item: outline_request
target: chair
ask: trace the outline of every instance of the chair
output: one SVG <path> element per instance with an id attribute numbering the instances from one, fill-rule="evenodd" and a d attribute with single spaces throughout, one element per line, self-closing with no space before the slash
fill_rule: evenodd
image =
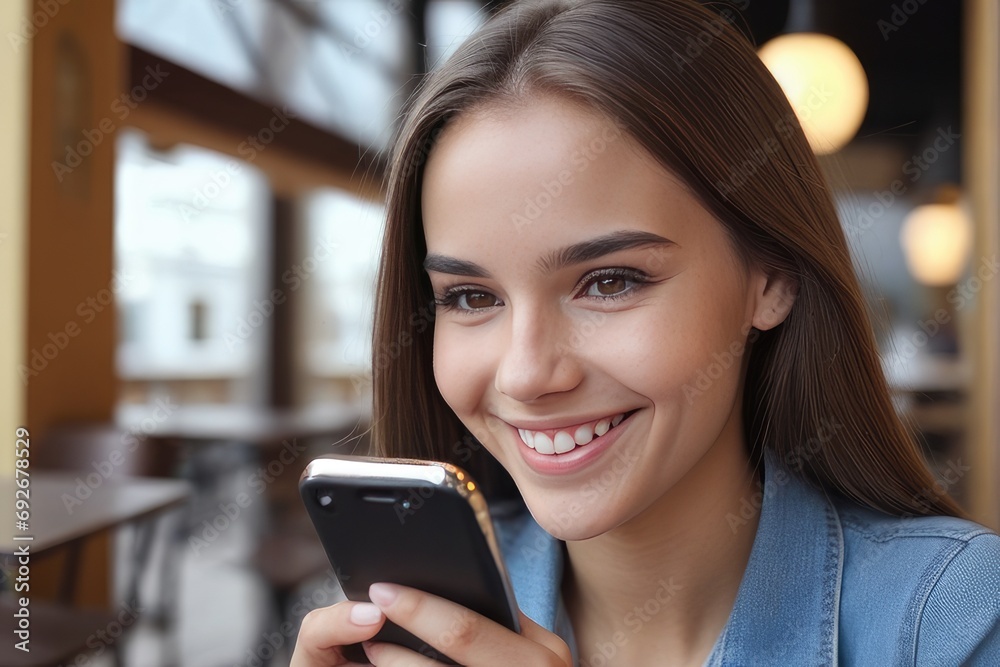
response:
<path id="1" fill-rule="evenodd" d="M 132 434 L 109 422 L 68 422 L 51 427 L 37 439 L 32 451 L 32 466 L 49 470 L 92 473 L 99 468 L 102 476 L 172 477 L 179 466 L 179 457 L 177 448 L 157 445 L 155 440 L 144 440 L 141 433 Z M 79 609 L 72 607 L 77 576 L 80 542 L 75 542 L 67 547 L 70 551 L 60 588 L 59 603 L 47 603 L 41 607 L 46 617 L 58 621 L 53 627 L 65 626 L 69 630 L 90 628 L 85 638 L 104 626 L 98 622 L 110 613 Z M 157 521 L 141 520 L 133 524 L 132 568 L 127 581 L 125 601 L 139 607 L 141 575 L 147 566 L 156 535 Z M 157 608 L 144 611 L 144 616 L 153 618 L 162 629 L 169 632 L 175 625 L 177 564 L 180 560 L 167 555 L 160 577 L 161 604 Z M 167 549 L 175 549 L 182 544 L 186 536 L 185 527 L 181 526 L 167 539 Z M 119 642 L 112 642 L 111 648 L 117 662 Z M 177 652 L 171 641 L 169 651 Z M 32 600 L 32 610 L 39 604 Z M 66 642 L 72 637 L 72 632 L 68 632 Z"/>
<path id="2" fill-rule="evenodd" d="M 47 667 L 65 664 L 75 664 L 75 656 L 86 653 L 96 656 L 109 650 L 114 665 L 121 665 L 119 643 L 114 641 L 106 642 L 101 637 L 113 637 L 115 627 L 120 627 L 119 636 L 125 629 L 117 614 L 106 610 L 87 610 L 72 608 L 64 604 L 31 599 L 29 607 L 30 653 L 16 648 L 15 621 L 14 613 L 20 609 L 15 594 L 3 593 L 0 597 L 0 616 L 10 628 L 4 631 L 6 641 L 0 642 L 0 665 L 7 667 Z"/>

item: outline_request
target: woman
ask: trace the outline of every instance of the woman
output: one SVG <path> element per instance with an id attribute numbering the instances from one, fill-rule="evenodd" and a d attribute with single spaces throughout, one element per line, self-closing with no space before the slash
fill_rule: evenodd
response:
<path id="1" fill-rule="evenodd" d="M 1000 664 L 1000 537 L 970 521 L 929 472 L 913 439 L 894 411 L 843 233 L 822 174 L 788 102 L 749 44 L 724 18 L 689 0 L 553 0 L 513 3 L 488 22 L 427 80 L 407 112 L 393 147 L 384 250 L 377 289 L 373 366 L 376 417 L 372 436 L 379 454 L 451 461 L 471 471 L 487 488 L 521 613 L 520 636 L 434 595 L 386 583 L 371 587 L 371 603 L 344 602 L 312 613 L 303 621 L 293 665 L 344 665 L 339 646 L 372 638 L 387 617 L 464 665 L 913 665 Z M 373 665 L 438 664 L 398 645 L 365 644 Z"/>

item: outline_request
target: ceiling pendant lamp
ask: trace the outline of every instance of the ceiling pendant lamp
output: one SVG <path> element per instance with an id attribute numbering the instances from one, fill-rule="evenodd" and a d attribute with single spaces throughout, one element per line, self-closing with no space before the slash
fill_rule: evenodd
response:
<path id="1" fill-rule="evenodd" d="M 848 46 L 836 38 L 816 31 L 811 0 L 792 0 L 785 32 L 761 46 L 757 53 L 782 88 L 796 114 L 815 153 L 824 154 L 836 152 L 850 141 L 859 129 L 867 109 L 869 92 L 867 78 L 861 63 Z"/>

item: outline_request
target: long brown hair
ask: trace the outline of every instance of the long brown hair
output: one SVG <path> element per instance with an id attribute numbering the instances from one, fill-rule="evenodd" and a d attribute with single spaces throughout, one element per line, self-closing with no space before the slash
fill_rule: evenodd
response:
<path id="1" fill-rule="evenodd" d="M 764 447 L 770 447 L 795 471 L 821 488 L 895 515 L 966 515 L 933 478 L 914 438 L 893 407 L 864 300 L 828 186 L 788 100 L 751 45 L 725 18 L 691 0 L 543 0 L 511 3 L 490 19 L 441 66 L 422 81 L 394 136 L 387 186 L 387 221 L 376 289 L 372 369 L 374 400 L 373 443 L 377 454 L 446 460 L 470 470 L 493 495 L 510 491 L 510 480 L 474 434 L 468 432 L 440 395 L 432 373 L 433 293 L 421 263 L 426 253 L 421 217 L 420 194 L 424 164 L 440 133 L 457 115 L 525 103 L 542 94 L 582 104 L 603 118 L 611 119 L 684 183 L 723 224 L 743 260 L 796 278 L 799 295 L 784 323 L 768 331 L 752 331 L 742 410 L 751 460 L 759 463 Z"/>

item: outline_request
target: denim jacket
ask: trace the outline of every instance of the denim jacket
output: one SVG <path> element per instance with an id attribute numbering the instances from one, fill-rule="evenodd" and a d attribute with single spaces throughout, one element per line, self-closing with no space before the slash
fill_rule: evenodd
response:
<path id="1" fill-rule="evenodd" d="M 1000 536 L 973 522 L 950 517 L 897 518 L 833 498 L 792 473 L 768 449 L 764 461 L 764 479 L 758 529 L 732 612 L 705 663 L 706 667 L 827 665 L 890 666 L 1000 666 Z M 536 523 L 523 504 L 512 503 L 493 510 L 494 523 L 519 607 L 527 616 L 564 639 L 573 652 L 575 666 L 582 663 L 560 592 L 565 554 L 564 543 L 553 538 Z M 584 647 L 582 667 L 612 664 L 615 645 L 605 641 L 602 647 Z M 669 595 L 669 582 L 652 583 L 650 604 Z"/>

